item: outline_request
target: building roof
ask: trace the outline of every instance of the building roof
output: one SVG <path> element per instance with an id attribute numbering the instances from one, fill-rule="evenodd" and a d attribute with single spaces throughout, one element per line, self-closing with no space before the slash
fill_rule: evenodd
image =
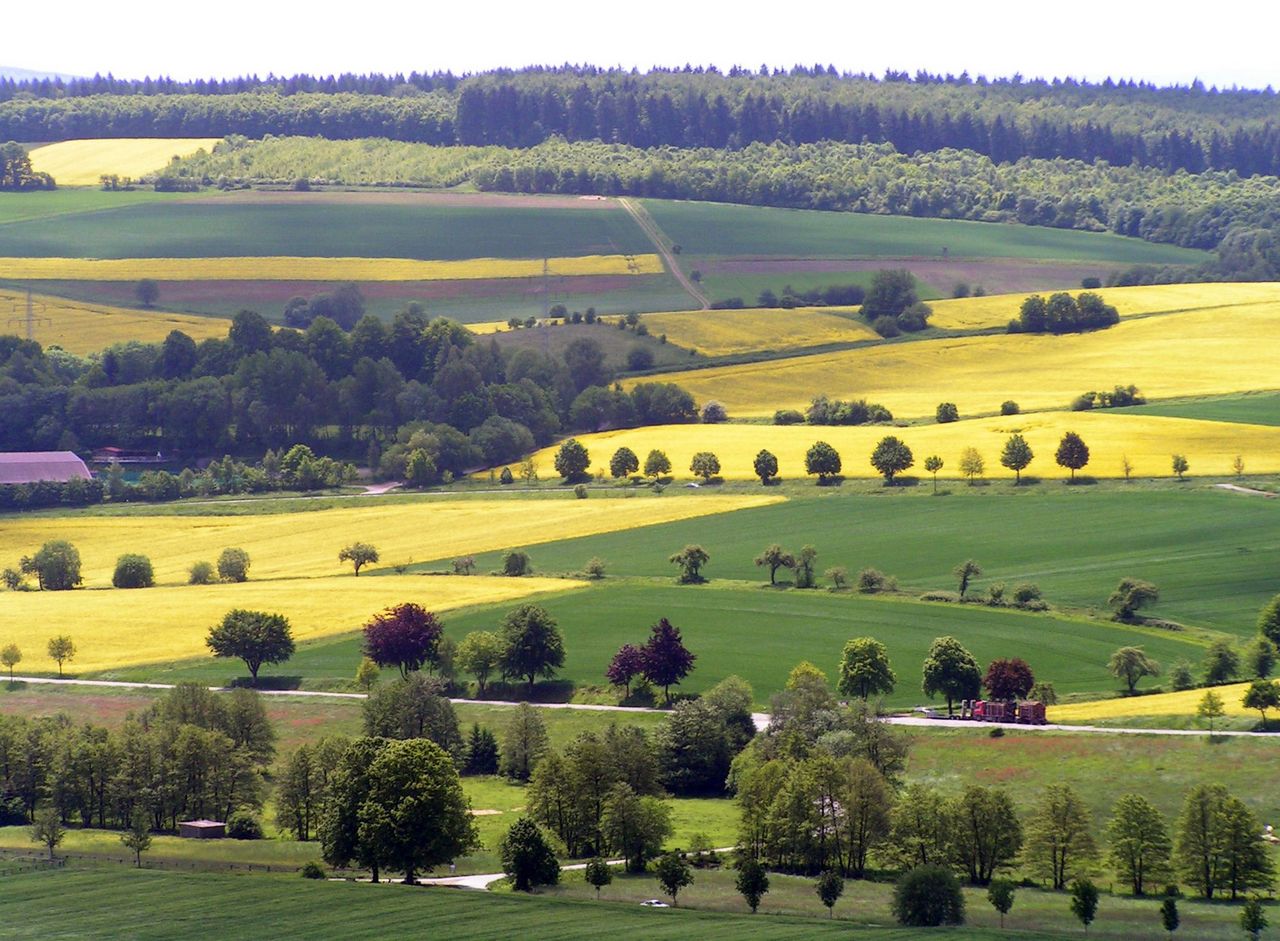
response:
<path id="1" fill-rule="evenodd" d="M 180 826 L 203 828 L 220 827 L 226 826 L 224 821 L 216 821 L 205 819 L 198 819 L 200 820 L 182 821 L 178 822 Z"/>
<path id="2" fill-rule="evenodd" d="M 50 452 L 14 452 L 0 453 L 0 484 L 22 484 L 42 481 L 65 482 L 75 479 L 90 480 L 91 476 L 84 462 L 71 451 L 54 451 Z"/>

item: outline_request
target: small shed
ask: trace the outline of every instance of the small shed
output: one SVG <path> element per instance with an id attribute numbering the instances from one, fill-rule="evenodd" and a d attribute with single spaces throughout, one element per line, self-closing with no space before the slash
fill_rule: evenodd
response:
<path id="1" fill-rule="evenodd" d="M 75 454 L 69 451 L 54 452 L 10 452 L 0 453 L 0 484 L 27 484 L 45 481 L 64 483 L 75 479 L 90 480 L 91 476 L 84 462 Z"/>
<path id="2" fill-rule="evenodd" d="M 190 821 L 179 822 L 179 836 L 184 838 L 203 839 L 220 839 L 226 837 L 226 826 L 225 822 L 202 819 Z"/>

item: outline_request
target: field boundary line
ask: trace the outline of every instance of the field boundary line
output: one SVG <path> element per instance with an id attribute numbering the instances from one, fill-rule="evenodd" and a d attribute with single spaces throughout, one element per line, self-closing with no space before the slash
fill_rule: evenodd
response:
<path id="1" fill-rule="evenodd" d="M 643 207 L 628 197 L 619 197 L 620 203 L 650 240 L 666 264 L 672 275 L 703 310 L 710 309 L 710 302 L 706 295 L 686 276 L 678 264 L 670 247 L 671 241 Z"/>

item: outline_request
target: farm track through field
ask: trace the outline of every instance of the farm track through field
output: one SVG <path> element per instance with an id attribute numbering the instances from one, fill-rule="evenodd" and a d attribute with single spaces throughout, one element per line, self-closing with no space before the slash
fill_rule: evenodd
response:
<path id="1" fill-rule="evenodd" d="M 1171 736 L 1219 736 L 1280 739 L 1275 733 L 1234 730 L 1158 729 L 1055 724 L 1041 726 L 1023 725 L 1012 726 L 1018 730 L 1112 735 L 1117 734 Z M 126 689 L 164 690 L 173 689 L 175 684 L 19 676 L 14 676 L 11 682 L 20 683 Z M 529 702 L 530 707 L 620 713 L 662 713 L 666 711 L 641 707 L 613 706 L 601 704 Z M 364 700 L 367 694 L 330 691 L 300 690 L 263 690 L 257 691 L 266 696 Z M 888 724 L 921 728 L 966 728 L 948 720 L 914 716 L 890 715 L 882 719 Z M 450 703 L 505 707 L 515 707 L 523 704 L 515 701 L 451 698 Z M 768 727 L 770 721 L 768 713 L 751 713 L 758 732 Z M 216 692 L 230 691 L 228 687 L 212 686 L 210 690 Z"/>
<path id="2" fill-rule="evenodd" d="M 668 246 L 670 241 L 643 207 L 628 198 L 620 198 L 619 201 L 651 241 L 663 259 L 672 275 L 703 310 L 709 309 L 710 302 L 706 295 L 685 275 Z"/>

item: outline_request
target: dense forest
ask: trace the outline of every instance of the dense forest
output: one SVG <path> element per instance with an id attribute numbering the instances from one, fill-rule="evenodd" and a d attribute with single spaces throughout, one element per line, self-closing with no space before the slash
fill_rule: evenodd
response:
<path id="1" fill-rule="evenodd" d="M 343 138 L 370 136 L 438 144 L 495 144 L 527 148 L 557 135 L 569 141 L 598 140 L 636 146 L 740 148 L 756 142 L 798 144 L 822 141 L 889 143 L 905 154 L 950 148 L 972 150 L 1002 164 L 1022 158 L 1061 158 L 1155 167 L 1167 171 L 1231 170 L 1244 175 L 1280 173 L 1280 105 L 1273 91 L 1207 89 L 1201 84 L 1164 88 L 1136 82 L 1000 79 L 889 73 L 882 77 L 838 73 L 830 66 L 797 67 L 789 70 L 656 70 L 646 73 L 564 66 L 457 77 L 447 73 L 382 76 L 255 78 L 181 83 L 163 79 L 128 81 L 100 77 L 69 82 L 50 80 L 0 83 L 0 139 L 35 141 L 87 137 L 299 134 Z"/>
<path id="2" fill-rule="evenodd" d="M 407 459 L 419 450 L 425 456 L 417 474 L 422 485 L 479 468 L 517 461 L 564 430 L 695 421 L 698 415 L 693 397 L 671 383 L 641 383 L 628 393 L 614 386 L 600 344 L 586 336 L 571 341 L 559 357 L 525 349 L 504 357 L 495 342 L 484 343 L 460 325 L 443 318 L 430 319 L 413 304 L 387 325 L 372 315 L 363 316 L 348 333 L 327 317 L 317 317 L 305 331 L 272 328 L 260 315 L 246 310 L 235 316 L 227 338 L 196 341 L 175 329 L 161 344 L 123 343 L 87 359 L 12 336 L 0 336 L 0 451 L 85 449 L 106 445 L 155 448 L 182 454 L 260 453 L 262 449 L 306 442 L 321 453 L 357 457 L 399 479 L 405 476 Z"/>

